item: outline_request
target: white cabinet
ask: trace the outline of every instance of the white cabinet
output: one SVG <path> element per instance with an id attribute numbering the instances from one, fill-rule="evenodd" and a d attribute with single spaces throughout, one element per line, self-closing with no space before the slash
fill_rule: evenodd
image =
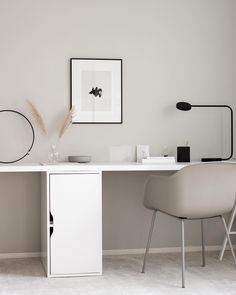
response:
<path id="1" fill-rule="evenodd" d="M 48 242 L 47 265 L 48 276 L 68 276 L 97 275 L 102 273 L 102 251 L 101 218 L 101 173 L 49 173 L 47 179 L 48 184 L 47 195 L 48 201 L 41 203 L 47 204 L 48 219 L 46 233 Z"/>

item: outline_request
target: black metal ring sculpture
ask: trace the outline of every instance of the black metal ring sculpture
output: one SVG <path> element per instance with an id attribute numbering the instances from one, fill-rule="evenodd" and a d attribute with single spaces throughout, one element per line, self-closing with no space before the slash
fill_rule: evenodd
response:
<path id="1" fill-rule="evenodd" d="M 34 129 L 31 123 L 27 117 L 21 113 L 17 111 L 9 109 L 5 109 L 7 110 L 0 110 L 0 113 L 4 112 L 8 112 L 15 113 L 21 116 L 27 121 L 31 128 L 32 132 L 32 141 L 30 146 L 28 150 L 24 155 L 17 159 L 12 161 L 0 161 L 0 163 L 7 164 L 14 163 L 19 161 L 24 158 L 28 155 L 29 155 L 30 152 L 33 146 L 35 138 L 35 134 Z"/>

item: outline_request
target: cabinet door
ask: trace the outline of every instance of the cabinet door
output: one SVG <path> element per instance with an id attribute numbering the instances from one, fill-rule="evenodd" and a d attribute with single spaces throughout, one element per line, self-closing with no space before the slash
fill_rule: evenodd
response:
<path id="1" fill-rule="evenodd" d="M 102 261 L 101 236 L 101 187 L 100 174 L 50 174 L 50 210 L 53 220 L 53 231 L 50 242 L 51 250 L 50 248 L 51 275 L 76 275 L 97 274 L 101 273 Z"/>

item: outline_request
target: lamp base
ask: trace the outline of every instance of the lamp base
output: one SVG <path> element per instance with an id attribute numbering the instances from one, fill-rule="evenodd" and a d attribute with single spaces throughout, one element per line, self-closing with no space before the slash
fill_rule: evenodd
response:
<path id="1" fill-rule="evenodd" d="M 209 162 L 218 161 L 222 161 L 222 158 L 202 158 L 201 161 L 204 162 Z"/>

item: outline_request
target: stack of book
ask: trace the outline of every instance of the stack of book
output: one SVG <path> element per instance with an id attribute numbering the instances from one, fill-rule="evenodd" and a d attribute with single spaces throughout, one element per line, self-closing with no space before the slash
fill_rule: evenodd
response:
<path id="1" fill-rule="evenodd" d="M 149 164 L 174 164 L 175 162 L 175 157 L 147 157 L 142 159 L 142 163 Z"/>

